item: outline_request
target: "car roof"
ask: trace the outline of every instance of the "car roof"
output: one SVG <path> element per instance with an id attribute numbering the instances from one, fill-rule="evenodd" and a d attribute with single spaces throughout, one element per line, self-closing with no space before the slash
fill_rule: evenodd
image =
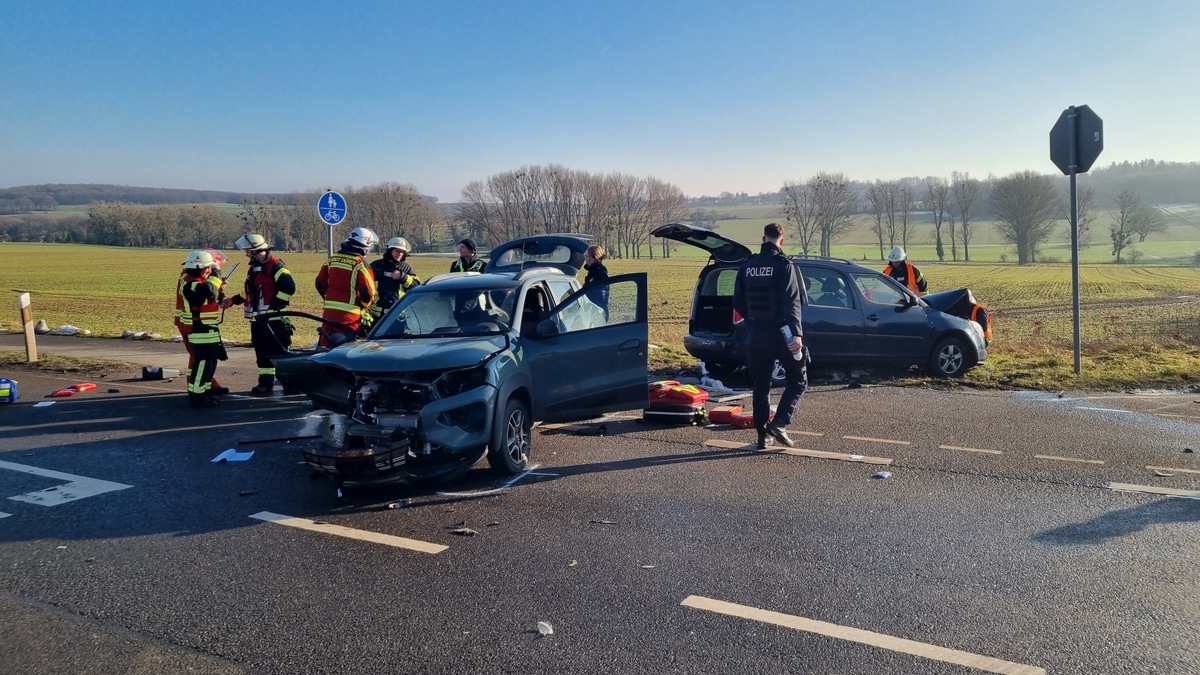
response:
<path id="1" fill-rule="evenodd" d="M 519 286 L 531 279 L 553 279 L 571 280 L 575 277 L 552 267 L 534 267 L 513 272 L 465 272 L 445 273 L 434 276 L 418 287 L 435 286 L 439 288 L 458 289 L 489 288 L 502 288 Z"/>

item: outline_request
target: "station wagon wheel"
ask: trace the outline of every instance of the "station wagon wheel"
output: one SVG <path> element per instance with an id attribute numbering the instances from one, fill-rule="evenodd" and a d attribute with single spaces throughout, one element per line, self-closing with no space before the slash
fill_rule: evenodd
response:
<path id="1" fill-rule="evenodd" d="M 936 377 L 960 377 L 971 364 L 966 353 L 964 342 L 959 337 L 950 336 L 940 339 L 931 354 L 928 366 L 929 372 Z"/>
<path id="2" fill-rule="evenodd" d="M 492 441 L 487 450 L 488 463 L 495 472 L 505 474 L 516 474 L 527 468 L 531 444 L 531 421 L 526 405 L 519 399 L 513 396 L 506 405 L 503 416 L 497 419 L 494 427 Z"/>

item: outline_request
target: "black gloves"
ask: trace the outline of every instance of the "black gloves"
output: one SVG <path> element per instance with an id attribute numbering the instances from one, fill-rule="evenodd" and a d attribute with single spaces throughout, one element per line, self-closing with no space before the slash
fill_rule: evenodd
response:
<path id="1" fill-rule="evenodd" d="M 235 305 L 244 305 L 245 299 L 242 295 L 238 294 L 231 297 L 230 300 Z"/>

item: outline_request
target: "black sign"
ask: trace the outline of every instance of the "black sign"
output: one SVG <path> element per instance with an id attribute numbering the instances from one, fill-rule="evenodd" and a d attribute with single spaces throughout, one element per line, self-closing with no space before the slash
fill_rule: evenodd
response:
<path id="1" fill-rule="evenodd" d="M 1071 174 L 1072 154 L 1074 154 L 1075 173 L 1083 173 L 1088 171 L 1103 149 L 1103 121 L 1086 105 L 1069 107 L 1062 113 L 1050 132 L 1050 157 L 1054 164 L 1065 174 Z"/>

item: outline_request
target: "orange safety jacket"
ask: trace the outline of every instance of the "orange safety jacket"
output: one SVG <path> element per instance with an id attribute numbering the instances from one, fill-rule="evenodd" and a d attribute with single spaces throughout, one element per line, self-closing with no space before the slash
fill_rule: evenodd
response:
<path id="1" fill-rule="evenodd" d="M 316 279 L 316 289 L 323 299 L 323 318 L 351 325 L 358 325 L 363 313 L 375 300 L 375 280 L 370 268 L 361 256 L 345 253 L 334 253 L 320 270 Z"/>
<path id="2" fill-rule="evenodd" d="M 922 294 L 919 288 L 917 275 L 912 264 L 906 261 L 906 275 L 905 282 L 908 289 L 919 296 Z M 894 278 L 893 271 L 897 268 L 893 267 L 894 263 L 889 262 L 887 267 L 885 273 Z"/>
<path id="3" fill-rule="evenodd" d="M 180 274 L 177 287 L 174 322 L 182 336 L 186 337 L 192 331 L 192 318 L 187 299 L 184 294 L 185 285 L 189 279 L 189 274 L 185 271 Z M 218 301 L 223 293 L 224 280 L 215 274 L 210 276 L 209 280 L 218 290 Z M 198 276 L 193 280 L 201 280 Z"/>
<path id="4" fill-rule="evenodd" d="M 971 314 L 971 320 L 977 322 L 983 329 L 985 339 L 990 341 L 992 337 L 992 322 L 990 314 L 987 310 L 985 305 L 976 302 Z"/>

